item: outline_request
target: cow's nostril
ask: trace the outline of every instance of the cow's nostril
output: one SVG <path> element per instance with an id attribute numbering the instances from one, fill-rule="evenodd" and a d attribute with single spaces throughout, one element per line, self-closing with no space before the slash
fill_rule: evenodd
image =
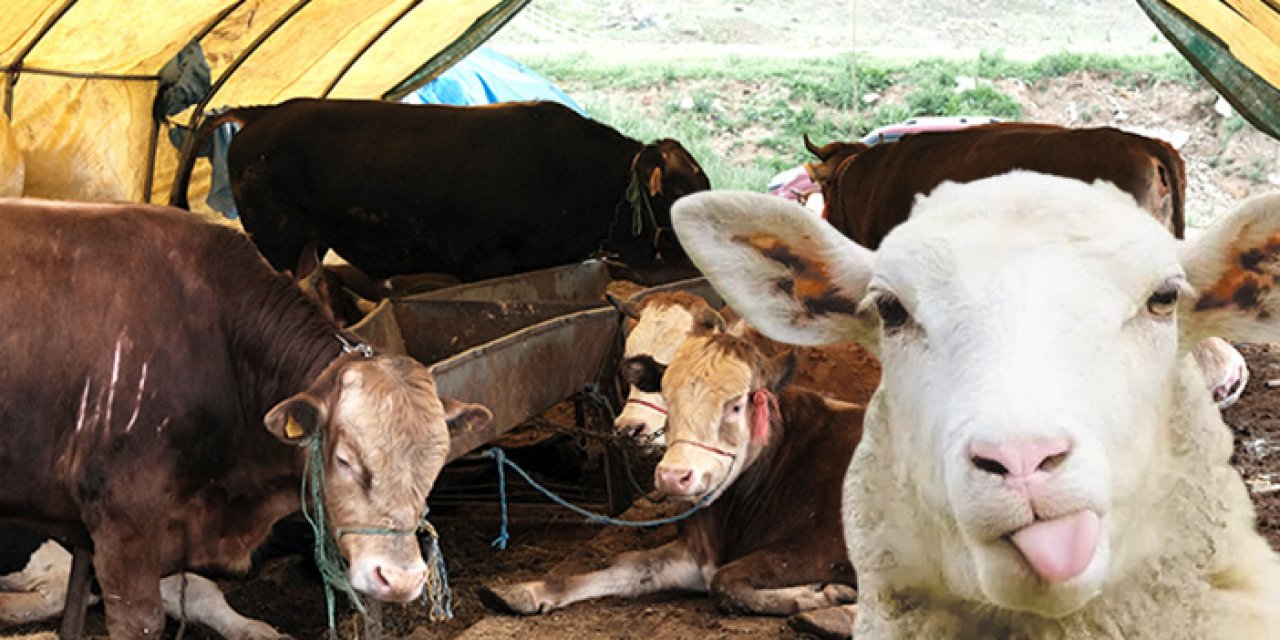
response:
<path id="1" fill-rule="evenodd" d="M 382 588 L 390 588 L 390 583 L 385 576 L 381 564 L 374 567 L 373 572 L 372 572 L 377 585 Z"/>
<path id="2" fill-rule="evenodd" d="M 975 455 L 971 457 L 971 461 L 974 466 L 983 471 L 994 475 L 1003 476 L 1008 475 L 1009 472 L 1007 468 L 996 460 Z"/>

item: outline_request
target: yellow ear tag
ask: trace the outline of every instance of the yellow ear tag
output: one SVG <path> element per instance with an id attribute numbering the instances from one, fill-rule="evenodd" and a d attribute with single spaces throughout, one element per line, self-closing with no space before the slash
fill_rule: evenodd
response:
<path id="1" fill-rule="evenodd" d="M 287 419 L 285 426 L 285 434 L 288 438 L 292 439 L 301 438 L 304 434 L 304 430 L 294 416 L 290 414 Z"/>

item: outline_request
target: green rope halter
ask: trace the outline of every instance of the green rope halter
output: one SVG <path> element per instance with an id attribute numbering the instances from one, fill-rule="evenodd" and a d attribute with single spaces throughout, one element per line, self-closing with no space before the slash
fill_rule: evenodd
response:
<path id="1" fill-rule="evenodd" d="M 325 525 L 323 448 L 321 430 L 317 429 L 314 433 L 299 441 L 298 445 L 309 448 L 301 488 L 302 512 L 312 529 L 315 538 L 314 557 L 324 583 L 330 639 L 336 639 L 334 590 L 342 591 L 355 608 L 364 616 L 366 611 L 348 576 L 348 564 L 338 548 L 337 541 Z M 428 569 L 422 597 L 423 604 L 430 604 L 429 619 L 434 622 L 452 619 L 452 601 L 445 562 L 439 547 L 438 533 L 426 519 L 428 508 L 414 529 L 398 529 L 373 527 L 338 530 L 338 539 L 349 534 L 374 535 L 412 535 L 424 530 L 431 538 L 426 561 Z"/>
<path id="2" fill-rule="evenodd" d="M 643 219 L 646 214 L 656 231 L 659 227 L 649 197 L 636 174 L 633 170 L 631 178 L 625 192 L 624 196 L 632 211 L 632 236 L 639 236 L 643 230 Z"/>

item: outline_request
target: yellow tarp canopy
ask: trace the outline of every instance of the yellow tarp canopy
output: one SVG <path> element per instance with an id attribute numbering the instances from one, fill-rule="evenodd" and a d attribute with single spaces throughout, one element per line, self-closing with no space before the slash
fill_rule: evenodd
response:
<path id="1" fill-rule="evenodd" d="M 1242 115 L 1260 129 L 1280 139 L 1280 0 L 1137 0 L 1140 6 L 1175 47 Z"/>
<path id="2" fill-rule="evenodd" d="M 293 97 L 398 98 L 417 88 L 475 48 L 516 14 L 529 0 L 10 0 L 5 1 L 0 31 L 0 98 L 26 165 L 25 195 L 72 199 L 145 201 L 154 143 L 156 168 L 151 201 L 166 202 L 177 153 L 151 117 L 159 69 L 192 39 L 199 41 L 212 69 L 213 90 L 204 102 L 208 108 L 276 103 Z M 190 109 L 177 119 L 188 124 L 195 109 Z M 193 203 L 200 188 L 192 189 Z"/>

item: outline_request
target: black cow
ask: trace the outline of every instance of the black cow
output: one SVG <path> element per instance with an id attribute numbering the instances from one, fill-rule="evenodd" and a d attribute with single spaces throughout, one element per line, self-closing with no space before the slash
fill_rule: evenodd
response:
<path id="1" fill-rule="evenodd" d="M 670 227 L 669 207 L 679 197 L 711 186 L 695 159 L 676 140 L 664 139 L 646 145 L 554 102 L 534 102 L 465 107 L 361 101 L 296 99 L 278 105 L 235 109 L 208 120 L 197 133 L 197 146 L 216 126 L 233 121 L 243 124 L 227 152 L 233 192 L 244 225 L 263 254 L 279 270 L 293 270 L 307 252 L 330 248 L 375 279 L 409 273 L 440 272 L 471 281 L 575 262 L 601 252 L 614 254 L 632 267 L 688 263 Z M 180 167 L 170 204 L 185 207 L 192 157 Z"/>

